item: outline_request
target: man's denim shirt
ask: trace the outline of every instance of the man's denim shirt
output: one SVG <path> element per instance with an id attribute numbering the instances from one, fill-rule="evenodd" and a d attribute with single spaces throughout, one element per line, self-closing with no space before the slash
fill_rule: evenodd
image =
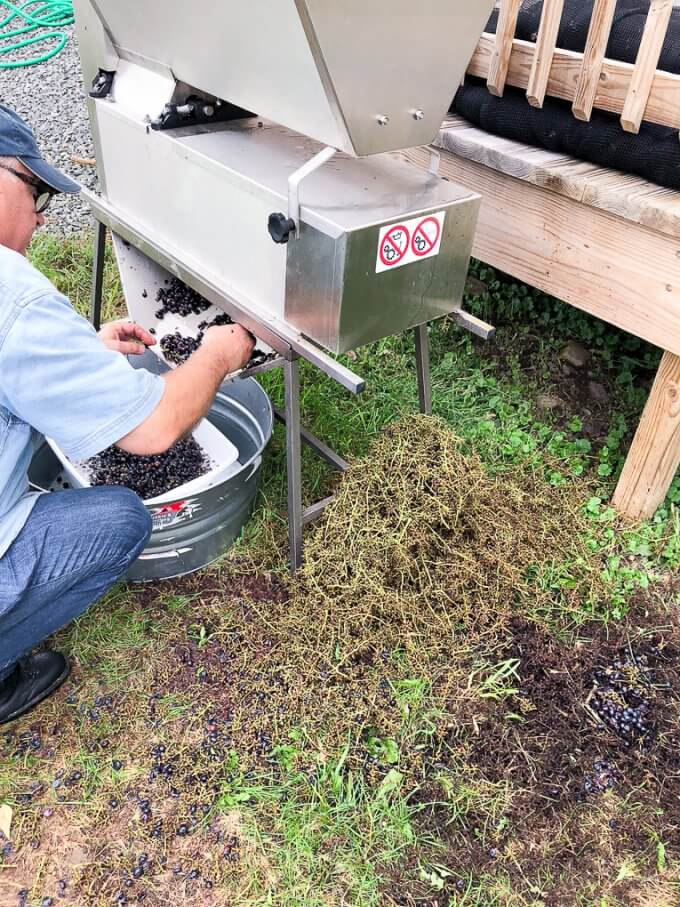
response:
<path id="1" fill-rule="evenodd" d="M 39 494 L 29 488 L 27 472 L 33 454 L 46 434 L 74 461 L 87 459 L 124 437 L 146 419 L 160 402 L 164 388 L 164 380 L 144 370 L 134 370 L 121 354 L 106 349 L 90 324 L 75 312 L 66 298 L 22 256 L 0 245 L 0 554 L 1 558 L 26 522 Z"/>

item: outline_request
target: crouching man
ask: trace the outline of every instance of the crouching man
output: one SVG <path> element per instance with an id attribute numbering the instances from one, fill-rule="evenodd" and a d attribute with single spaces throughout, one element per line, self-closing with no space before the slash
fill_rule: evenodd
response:
<path id="1" fill-rule="evenodd" d="M 201 346 L 182 366 L 160 377 L 132 368 L 124 356 L 156 342 L 145 330 L 127 321 L 105 325 L 98 334 L 41 273 L 32 267 L 24 255 L 35 230 L 44 223 L 44 213 L 55 193 L 78 193 L 78 185 L 42 159 L 31 129 L 11 110 L 0 104 L 0 725 L 19 717 L 55 690 L 69 674 L 65 656 L 53 651 L 32 652 L 33 648 L 89 608 L 122 576 L 146 546 L 152 523 L 140 499 L 128 489 L 114 486 L 40 494 L 30 490 L 27 477 L 28 466 L 42 434 L 52 437 L 72 460 L 85 460 L 113 444 L 130 453 L 147 455 L 165 452 L 207 413 L 224 376 L 246 364 L 252 352 L 252 336 L 239 326 L 210 327 Z"/>

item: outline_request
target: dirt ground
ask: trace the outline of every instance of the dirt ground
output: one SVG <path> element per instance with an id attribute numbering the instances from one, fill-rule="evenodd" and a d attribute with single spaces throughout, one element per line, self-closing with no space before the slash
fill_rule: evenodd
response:
<path id="1" fill-rule="evenodd" d="M 342 480 L 330 519 L 309 535 L 306 567 L 295 580 L 254 572 L 236 560 L 184 580 L 139 588 L 125 602 L 122 619 L 136 629 L 131 645 L 93 646 L 90 656 L 76 634 L 72 646 L 82 659 L 62 690 L 32 715 L 0 733 L 0 760 L 9 767 L 0 796 L 14 802 L 11 842 L 4 844 L 0 881 L 0 906 L 69 903 L 77 905 L 257 904 L 257 884 L 276 889 L 275 854 L 262 853 L 241 808 L 261 789 L 258 819 L 264 829 L 278 814 L 265 793 L 291 777 L 317 784 L 326 764 L 347 746 L 341 772 L 359 777 L 367 792 L 378 790 L 397 765 L 418 837 L 397 862 L 382 867 L 381 903 L 435 907 L 471 903 L 466 893 L 483 882 L 500 904 L 575 907 L 574 893 L 608 896 L 633 907 L 679 904 L 677 878 L 670 868 L 680 856 L 680 734 L 678 723 L 680 624 L 672 605 L 680 592 L 677 578 L 631 600 L 628 617 L 615 625 L 575 622 L 576 608 L 606 593 L 581 538 L 585 525 L 568 488 L 552 489 L 535 474 L 492 480 L 440 422 L 417 417 L 387 431 L 372 451 L 371 470 L 359 461 Z M 562 586 L 546 580 L 559 559 L 580 566 Z M 325 902 L 344 904 L 339 880 Z M 444 866 L 434 882 L 423 866 Z M 321 843 L 331 854 L 338 841 Z"/>

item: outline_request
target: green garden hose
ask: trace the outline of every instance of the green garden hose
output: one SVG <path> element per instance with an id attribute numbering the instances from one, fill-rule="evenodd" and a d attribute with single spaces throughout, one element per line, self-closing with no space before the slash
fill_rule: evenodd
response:
<path id="1" fill-rule="evenodd" d="M 32 57 L 6 62 L 0 59 L 0 69 L 11 69 L 25 67 L 45 62 L 59 53 L 68 42 L 68 35 L 56 29 L 73 24 L 74 16 L 72 0 L 29 0 L 18 6 L 6 0 L 0 0 L 0 10 L 4 7 L 8 10 L 8 14 L 4 19 L 0 19 L 0 58 L 7 54 L 12 54 L 32 45 L 43 45 L 47 42 L 57 41 L 48 49 Z"/>

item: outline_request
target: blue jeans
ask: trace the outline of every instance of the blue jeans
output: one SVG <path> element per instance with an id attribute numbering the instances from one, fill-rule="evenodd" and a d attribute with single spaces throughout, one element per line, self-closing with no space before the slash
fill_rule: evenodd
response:
<path id="1" fill-rule="evenodd" d="M 151 520 L 139 497 L 128 489 L 116 485 L 56 492 L 40 496 L 20 533 L 0 560 L 0 680 L 9 675 L 16 662 L 36 645 L 80 615 L 122 577 L 147 544 L 151 531 Z"/>

